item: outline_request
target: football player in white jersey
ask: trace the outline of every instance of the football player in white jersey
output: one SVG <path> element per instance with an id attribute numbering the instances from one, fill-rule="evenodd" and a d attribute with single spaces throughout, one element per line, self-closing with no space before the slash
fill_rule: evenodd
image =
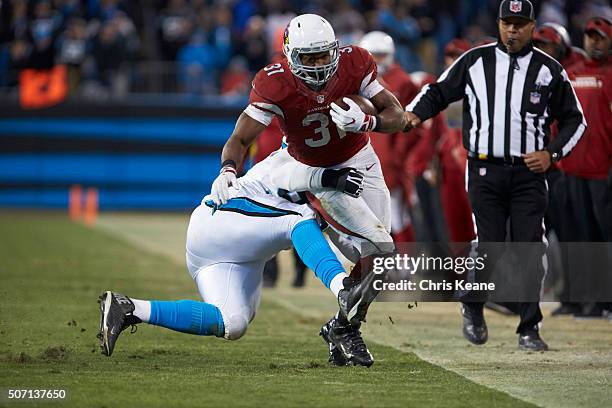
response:
<path id="1" fill-rule="evenodd" d="M 103 354 L 111 356 L 120 333 L 128 327 L 142 322 L 168 328 L 176 331 L 200 335 L 223 337 L 232 341 L 243 336 L 259 305 L 262 283 L 262 273 L 265 262 L 280 251 L 293 245 L 304 262 L 336 297 L 343 288 L 343 281 L 347 275 L 322 234 L 315 212 L 306 205 L 293 203 L 275 195 L 269 162 L 263 161 L 234 183 L 225 204 L 217 205 L 208 195 L 192 214 L 187 233 L 187 267 L 204 302 L 188 300 L 171 301 L 137 300 L 115 292 L 107 291 L 100 297 L 100 328 L 99 337 Z M 284 175 L 296 175 L 295 180 L 305 180 L 304 184 L 293 183 L 299 191 L 310 188 L 338 190 L 355 197 L 360 195 L 363 175 L 354 169 L 347 168 L 334 170 L 316 168 L 297 163 L 284 166 Z M 351 333 L 345 338 L 343 347 L 351 354 L 345 364 L 372 365 L 373 359 L 359 334 Z"/>

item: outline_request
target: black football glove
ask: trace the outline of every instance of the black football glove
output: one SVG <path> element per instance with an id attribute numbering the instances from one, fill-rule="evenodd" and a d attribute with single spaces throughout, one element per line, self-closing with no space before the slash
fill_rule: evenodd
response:
<path id="1" fill-rule="evenodd" d="M 362 183 L 363 185 L 364 176 L 361 172 L 353 168 L 343 168 L 339 169 L 325 169 L 322 176 L 322 185 L 325 187 L 332 188 L 342 192 L 352 197 L 359 197 L 363 190 Z"/>

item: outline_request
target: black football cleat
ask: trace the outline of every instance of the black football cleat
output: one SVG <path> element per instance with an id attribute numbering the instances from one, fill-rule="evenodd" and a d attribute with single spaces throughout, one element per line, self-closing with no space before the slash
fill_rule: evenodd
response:
<path id="1" fill-rule="evenodd" d="M 358 325 L 362 322 L 365 322 L 368 309 L 370 305 L 374 300 L 380 291 L 375 289 L 373 283 L 376 278 L 381 279 L 383 275 L 378 275 L 370 271 L 362 280 L 357 282 L 348 277 L 343 280 L 344 288 L 338 293 L 338 302 L 341 314 L 353 325 Z"/>
<path id="2" fill-rule="evenodd" d="M 319 335 L 321 335 L 324 340 L 328 345 L 329 351 L 329 356 L 328 360 L 332 365 L 339 366 L 344 366 L 349 365 L 349 363 L 344 356 L 338 347 L 333 343 L 329 339 L 329 332 L 330 326 L 327 324 L 321 328 Z"/>
<path id="3" fill-rule="evenodd" d="M 542 339 L 539 334 L 538 330 L 529 330 L 523 333 L 519 334 L 518 342 L 518 346 L 520 350 L 529 351 L 548 351 L 548 346 Z"/>
<path id="4" fill-rule="evenodd" d="M 375 362 L 372 356 L 364 342 L 358 327 L 350 325 L 341 325 L 336 318 L 333 318 L 321 328 L 320 334 L 323 338 L 330 346 L 330 362 L 336 365 L 359 365 L 369 367 Z M 338 350 L 346 363 L 342 364 L 342 359 L 338 358 L 337 352 Z"/>
<path id="5" fill-rule="evenodd" d="M 338 347 L 337 347 L 332 343 L 328 343 L 329 349 L 329 356 L 328 360 L 332 365 L 339 366 L 344 366 L 349 365 L 349 363 L 344 356 Z"/>
<path id="6" fill-rule="evenodd" d="M 488 339 L 488 331 L 484 317 L 482 306 L 468 303 L 461 303 L 461 311 L 463 319 L 463 334 L 466 339 L 473 344 L 477 345 L 481 345 L 486 343 Z"/>
<path id="7" fill-rule="evenodd" d="M 131 326 L 135 329 L 137 323 L 142 322 L 133 313 L 135 309 L 134 303 L 126 296 L 115 292 L 107 291 L 100 296 L 98 301 L 100 305 L 100 327 L 98 335 L 100 342 L 102 353 L 108 356 L 112 355 L 117 339 L 123 330 Z"/>

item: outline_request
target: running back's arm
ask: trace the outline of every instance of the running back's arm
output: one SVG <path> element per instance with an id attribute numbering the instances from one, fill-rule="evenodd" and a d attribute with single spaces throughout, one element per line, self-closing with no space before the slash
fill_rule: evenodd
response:
<path id="1" fill-rule="evenodd" d="M 230 160 L 232 161 L 239 167 L 250 145 L 255 141 L 257 137 L 266 127 L 266 125 L 252 118 L 243 112 L 239 117 L 236 123 L 234 130 L 225 144 L 222 153 L 221 160 L 223 164 Z"/>
<path id="2" fill-rule="evenodd" d="M 376 131 L 384 133 L 394 133 L 403 130 L 406 124 L 405 122 L 403 109 L 397 98 L 388 89 L 383 89 L 370 99 L 374 106 L 378 109 L 379 113 L 377 116 L 380 121 L 376 129 Z"/>

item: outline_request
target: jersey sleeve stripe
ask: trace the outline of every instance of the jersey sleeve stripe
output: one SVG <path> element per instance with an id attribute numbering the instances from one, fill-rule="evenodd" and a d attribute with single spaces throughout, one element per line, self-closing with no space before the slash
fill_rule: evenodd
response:
<path id="1" fill-rule="evenodd" d="M 361 83 L 360 88 L 360 92 L 361 94 L 372 81 L 372 76 L 373 78 L 374 71 L 372 71 L 367 75 L 365 76 Z"/>
<path id="2" fill-rule="evenodd" d="M 267 111 L 268 111 L 279 116 L 284 119 L 284 115 L 282 110 L 276 105 L 268 103 L 262 102 L 252 102 L 252 106 L 253 105 L 262 110 Z"/>
<path id="3" fill-rule="evenodd" d="M 364 97 L 369 99 L 373 97 L 383 90 L 384 88 L 377 79 L 375 79 L 361 91 L 360 90 L 360 95 Z"/>
<path id="4" fill-rule="evenodd" d="M 587 124 L 581 104 L 570 81 L 566 71 L 563 69 L 561 73 L 562 79 L 564 81 L 570 83 L 570 88 L 575 101 L 576 106 L 578 110 L 582 116 L 582 122 L 580 123 L 570 139 L 562 148 L 562 156 L 564 157 L 568 155 L 582 137 L 587 127 Z"/>
<path id="5" fill-rule="evenodd" d="M 267 126 L 273 121 L 274 113 L 256 107 L 251 103 L 243 112 L 253 119 Z"/>

